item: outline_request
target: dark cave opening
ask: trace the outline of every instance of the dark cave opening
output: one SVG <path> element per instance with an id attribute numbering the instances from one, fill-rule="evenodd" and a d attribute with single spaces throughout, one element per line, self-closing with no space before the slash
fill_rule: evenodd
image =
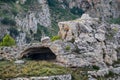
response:
<path id="1" fill-rule="evenodd" d="M 56 55 L 47 47 L 42 47 L 38 48 L 31 48 L 26 52 L 29 52 L 25 54 L 24 53 L 23 58 L 31 60 L 55 60 L 56 59 Z"/>

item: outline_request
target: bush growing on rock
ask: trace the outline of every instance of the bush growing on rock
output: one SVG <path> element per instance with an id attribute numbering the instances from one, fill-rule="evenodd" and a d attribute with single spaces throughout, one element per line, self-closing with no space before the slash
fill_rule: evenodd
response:
<path id="1" fill-rule="evenodd" d="M 1 23 L 5 25 L 9 25 L 14 26 L 16 25 L 16 22 L 14 20 L 7 17 L 5 17 L 5 18 L 1 20 Z"/>
<path id="2" fill-rule="evenodd" d="M 112 23 L 116 24 L 120 24 L 120 18 L 113 18 L 108 21 L 108 22 L 112 24 Z"/>
<path id="3" fill-rule="evenodd" d="M 94 65 L 93 64 L 93 69 L 98 70 L 100 69 L 98 66 Z"/>
<path id="4" fill-rule="evenodd" d="M 66 50 L 70 50 L 70 46 L 66 46 L 65 50 L 66 48 Z"/>
<path id="5" fill-rule="evenodd" d="M 18 32 L 17 28 L 11 27 L 7 30 L 10 32 L 10 36 L 14 38 L 18 36 L 19 34 L 19 30 Z"/>
<path id="6" fill-rule="evenodd" d="M 6 3 L 12 2 L 16 2 L 18 0 L 0 0 L 2 2 L 8 2 Z"/>
<path id="7" fill-rule="evenodd" d="M 73 7 L 70 11 L 74 14 L 81 16 L 84 12 L 83 10 L 76 7 Z"/>
<path id="8" fill-rule="evenodd" d="M 5 34 L 5 38 L 4 36 L 2 43 L 1 41 L 0 46 L 11 46 L 15 45 L 15 41 L 11 36 L 7 34 L 6 36 Z"/>
<path id="9" fill-rule="evenodd" d="M 60 36 L 53 36 L 51 39 L 51 41 L 53 41 L 61 39 Z"/>
<path id="10" fill-rule="evenodd" d="M 49 6 L 55 7 L 58 3 L 58 1 L 56 0 L 47 0 Z"/>

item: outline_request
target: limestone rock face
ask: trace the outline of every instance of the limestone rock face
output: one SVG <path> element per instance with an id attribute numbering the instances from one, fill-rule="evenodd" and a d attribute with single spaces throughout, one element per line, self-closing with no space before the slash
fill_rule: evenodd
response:
<path id="1" fill-rule="evenodd" d="M 30 42 L 31 41 L 35 40 L 35 36 L 33 36 L 37 34 L 40 35 L 39 39 L 41 36 L 41 33 L 37 33 L 38 27 L 42 32 L 46 32 L 44 31 L 42 31 L 44 27 L 46 29 L 49 27 L 51 27 L 51 21 L 49 7 L 47 1 L 48 0 L 34 0 L 30 1 L 24 0 L 16 0 L 16 3 L 14 3 L 14 6 L 10 5 L 7 4 L 9 3 L 7 3 L 0 5 L 1 9 L 0 8 L 1 12 L 3 9 L 3 11 L 5 10 L 9 12 L 4 13 L 4 12 L 0 14 L 7 15 L 5 16 L 1 16 L 0 18 L 0 39 L 1 41 L 4 36 L 4 35 L 9 34 L 11 34 L 14 38 L 16 41 L 17 45 L 22 45 Z M 4 18 L 8 17 L 7 18 L 9 17 L 10 20 L 13 20 L 15 24 L 14 25 L 4 24 L 4 26 L 1 22 L 1 21 L 5 19 Z M 16 29 L 12 32 L 11 30 L 14 30 L 10 28 L 12 28 Z M 14 9 L 15 7 L 16 9 L 16 10 Z M 8 24 L 10 22 L 9 20 Z M 10 4 L 12 4 L 11 2 Z"/>
<path id="2" fill-rule="evenodd" d="M 76 8 L 81 9 L 92 16 L 93 17 L 98 17 L 102 20 L 105 21 L 111 18 L 118 18 L 120 15 L 120 11 L 119 13 L 120 9 L 120 5 L 119 7 L 120 1 L 120 0 L 57 0 L 60 1 L 62 3 L 64 4 L 62 5 L 69 7 L 71 9 L 75 7 L 78 7 Z M 67 5 L 64 5 L 65 4 Z"/>
<path id="3" fill-rule="evenodd" d="M 24 53 L 26 54 L 32 49 L 36 48 L 46 47 L 50 49 L 56 56 L 56 59 L 57 61 L 62 63 L 67 66 L 72 67 L 79 67 L 90 66 L 95 65 L 100 67 L 100 69 L 107 68 L 107 66 L 106 64 L 112 65 L 120 56 L 120 34 L 120 25 L 112 24 L 112 25 L 105 23 L 100 22 L 99 19 L 90 17 L 88 14 L 84 14 L 81 18 L 71 21 L 59 22 L 58 24 L 60 29 L 59 34 L 63 40 L 58 40 L 53 42 L 49 42 L 49 41 L 45 44 L 38 43 L 26 44 L 20 46 L 14 47 L 5 47 L 1 48 L 0 55 L 1 56 L 5 59 L 9 60 L 14 59 L 21 58 L 21 55 L 22 57 Z M 49 40 L 48 37 L 44 39 L 42 41 L 44 42 L 45 39 L 45 43 L 47 38 L 48 41 Z"/>
<path id="4" fill-rule="evenodd" d="M 65 3 L 67 7 L 68 6 L 70 8 L 78 7 L 79 8 L 83 8 L 83 10 L 87 10 L 90 6 L 89 2 L 87 1 L 89 0 L 57 0 L 64 3 Z"/>
<path id="5" fill-rule="evenodd" d="M 114 61 L 117 61 L 118 56 L 116 55 L 120 54 L 119 52 L 116 52 L 116 49 L 119 49 L 120 45 L 119 40 L 118 40 L 120 36 L 118 35 L 120 31 L 120 25 L 111 24 L 113 25 L 111 25 L 103 23 L 100 22 L 99 19 L 90 17 L 88 14 L 84 14 L 80 19 L 78 19 L 71 21 L 59 22 L 58 24 L 60 29 L 59 34 L 63 40 L 68 41 L 73 41 L 74 45 L 76 45 L 78 49 L 78 51 L 77 53 L 81 54 L 82 58 L 83 56 L 82 60 L 85 62 L 83 63 L 89 64 L 96 65 L 102 68 L 104 66 L 105 68 L 105 63 L 112 65 Z"/>
<path id="6" fill-rule="evenodd" d="M 95 24 L 95 27 L 98 25 L 98 19 L 96 18 L 92 18 L 88 16 L 90 15 L 86 14 L 82 14 L 84 15 L 79 19 L 71 21 L 60 22 L 58 23 L 60 31 L 59 32 L 59 36 L 63 37 L 62 38 L 62 39 L 67 40 L 71 40 L 73 38 L 82 37 L 86 37 L 93 36 L 91 35 L 93 34 L 89 35 L 86 33 L 91 33 L 93 31 L 92 27 L 94 27 L 94 26 L 91 26 Z M 104 36 L 104 35 L 105 34 L 101 35 Z M 84 34 L 79 34 L 82 33 Z M 101 36 L 100 33 L 99 35 Z"/>
<path id="7" fill-rule="evenodd" d="M 105 75 L 109 75 L 111 73 L 115 75 L 117 75 L 112 77 L 110 75 L 110 78 L 105 79 L 108 80 L 119 80 L 120 78 L 119 76 L 120 72 L 120 67 L 116 67 L 118 68 L 109 68 L 101 70 L 95 71 L 88 71 L 89 76 L 89 80 L 98 80 L 94 78 L 97 77 L 104 77 Z"/>
<path id="8" fill-rule="evenodd" d="M 34 37 L 32 35 L 37 33 L 37 30 L 39 26 L 46 27 L 51 27 L 51 21 L 50 16 L 49 7 L 46 1 L 47 0 L 36 0 L 38 1 L 33 1 L 33 5 L 32 3 L 31 6 L 30 6 L 28 11 L 24 12 L 20 12 L 17 16 L 15 16 L 16 25 L 19 27 L 17 28 L 20 33 L 19 34 L 16 39 L 17 45 L 22 45 L 27 43 L 27 41 L 26 37 L 28 37 L 32 40 L 30 41 L 34 40 Z M 26 2 L 22 3 L 25 5 L 24 3 Z"/>
<path id="9" fill-rule="evenodd" d="M 90 10 L 88 10 L 87 14 L 88 12 L 91 16 L 95 17 L 99 17 L 102 21 L 105 21 L 111 18 L 118 18 L 120 15 L 120 14 L 119 10 L 120 12 L 119 7 L 120 1 L 118 0 L 88 0 L 91 5 L 91 6 Z"/>
<path id="10" fill-rule="evenodd" d="M 20 26 L 20 29 L 23 31 L 27 31 L 28 33 L 31 29 L 33 32 L 34 33 L 36 33 L 38 24 L 42 25 L 46 27 L 50 27 L 51 25 L 50 15 L 49 8 L 46 2 L 46 0 L 38 0 L 36 3 L 36 5 L 32 5 L 30 9 L 31 10 L 26 13 L 21 13 L 15 17 L 15 20 L 18 26 Z"/>

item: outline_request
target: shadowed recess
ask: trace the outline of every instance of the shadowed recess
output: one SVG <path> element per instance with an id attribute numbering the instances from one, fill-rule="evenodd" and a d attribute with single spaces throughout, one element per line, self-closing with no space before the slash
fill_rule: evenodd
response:
<path id="1" fill-rule="evenodd" d="M 55 60 L 56 59 L 56 55 L 47 47 L 38 47 L 36 48 L 31 48 L 26 51 L 27 53 L 23 55 L 22 59 L 23 58 L 24 58 L 32 60 Z"/>

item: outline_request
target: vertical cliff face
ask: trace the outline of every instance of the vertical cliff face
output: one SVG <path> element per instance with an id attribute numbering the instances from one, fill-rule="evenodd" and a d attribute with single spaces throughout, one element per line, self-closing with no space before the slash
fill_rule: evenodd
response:
<path id="1" fill-rule="evenodd" d="M 18 26 L 20 31 L 23 31 L 21 32 L 20 33 L 16 40 L 18 45 L 21 45 L 27 42 L 29 42 L 35 40 L 36 37 L 38 41 L 38 38 L 39 40 L 42 35 L 42 31 L 44 32 L 42 29 L 42 28 L 47 27 L 51 27 L 51 23 L 50 16 L 49 8 L 46 0 L 37 0 L 33 1 L 28 5 L 27 10 L 28 11 L 24 12 L 19 13 L 16 17 L 15 15 L 15 19 L 17 26 Z M 27 5 L 26 2 L 27 4 L 27 0 L 23 0 L 23 1 L 19 3 L 22 3 L 23 5 Z M 38 32 L 38 28 L 39 26 L 43 26 L 42 27 L 40 30 L 40 27 Z"/>
<path id="2" fill-rule="evenodd" d="M 90 5 L 91 3 L 91 8 L 92 9 L 88 10 L 87 14 L 88 12 L 91 16 L 96 17 L 98 17 L 103 21 L 107 20 L 111 18 L 118 18 L 120 15 L 119 8 L 118 4 L 119 6 L 119 0 L 89 0 Z"/>
<path id="3" fill-rule="evenodd" d="M 52 0 L 47 1 L 49 0 L 17 0 L 14 2 L 8 2 L 2 1 L 0 5 L 0 22 L 1 27 L 0 32 L 3 32 L 0 35 L 0 39 L 2 39 L 6 33 L 8 33 L 12 34 L 12 36 L 13 37 L 16 39 L 17 43 L 22 44 L 26 43 L 26 41 L 29 41 L 40 40 L 41 36 L 45 33 L 47 36 L 50 35 L 56 35 L 58 30 L 57 23 L 57 22 L 66 20 L 75 19 L 76 17 L 76 15 L 74 15 L 71 13 L 70 13 L 69 9 L 67 10 L 60 6 L 61 2 L 60 4 L 57 0 L 50 1 Z M 15 25 L 9 25 L 9 20 L 15 22 Z M 5 21 L 4 20 L 6 21 L 7 19 L 8 23 L 2 24 L 1 21 Z M 20 33 L 16 36 L 13 36 L 14 35 L 16 34 L 15 32 L 16 30 L 16 32 Z M 15 31 L 14 31 L 12 29 L 14 28 Z M 11 31 L 8 30 L 10 29 Z M 55 2 L 57 3 L 54 3 Z"/>
<path id="4" fill-rule="evenodd" d="M 50 27 L 51 26 L 51 22 L 50 17 L 49 8 L 46 2 L 46 0 L 37 0 L 39 1 L 32 3 L 34 4 L 29 5 L 31 6 L 29 7 L 27 12 L 18 14 L 15 18 L 15 19 L 17 23 L 17 25 L 21 27 L 22 31 L 27 31 L 27 32 L 31 30 L 35 33 L 37 32 L 37 26 L 38 24 L 42 25 L 46 27 Z"/>
<path id="5" fill-rule="evenodd" d="M 82 9 L 84 11 L 89 14 L 93 17 L 98 17 L 102 20 L 104 21 L 109 19 L 112 18 L 118 18 L 120 15 L 120 11 L 119 13 L 120 5 L 119 7 L 120 0 L 59 0 L 59 1 L 64 3 L 65 5 L 71 9 L 74 8 Z"/>
<path id="6" fill-rule="evenodd" d="M 119 6 L 120 0 L 16 0 L 16 2 L 10 3 L 8 3 L 4 2 L 0 4 L 0 21 L 5 20 L 7 16 L 8 20 L 12 21 L 11 20 L 15 21 L 17 23 L 14 25 L 6 24 L 4 25 L 0 23 L 0 28 L 1 26 L 0 33 L 1 31 L 0 35 L 1 39 L 6 33 L 10 32 L 11 35 L 11 32 L 7 30 L 12 27 L 16 28 L 17 31 L 18 29 L 19 35 L 17 35 L 18 38 L 14 37 L 18 40 L 21 40 L 20 36 L 21 37 L 22 37 L 22 41 L 17 41 L 20 42 L 25 42 L 27 36 L 27 39 L 35 40 L 36 38 L 40 40 L 40 38 L 42 34 L 42 32 L 45 33 L 46 31 L 47 35 L 49 34 L 56 35 L 58 31 L 58 28 L 57 23 L 61 21 L 71 20 L 77 18 L 81 16 L 84 12 L 90 14 L 90 16 L 99 18 L 100 19 L 103 21 L 110 20 L 108 19 L 115 18 L 119 18 L 120 16 L 120 4 Z M 22 35 L 20 34 L 24 34 L 24 40 L 22 36 Z M 46 29 L 50 28 L 49 31 Z"/>
<path id="7" fill-rule="evenodd" d="M 82 7 L 86 8 L 90 7 L 90 5 L 87 0 L 57 0 L 62 3 L 68 7 L 72 9 L 72 8 L 76 7 L 80 8 L 84 8 Z"/>
<path id="8" fill-rule="evenodd" d="M 49 7 L 46 0 L 16 0 L 16 2 L 1 2 L 0 7 L 2 8 L 0 9 L 2 12 L 0 14 L 1 15 L 0 18 L 0 23 L 1 27 L 0 31 L 4 31 L 0 34 L 1 39 L 6 33 L 12 34 L 16 34 L 15 32 L 16 30 L 19 34 L 16 36 L 11 36 L 15 38 L 17 43 L 19 44 L 23 44 L 27 42 L 29 39 L 29 42 L 33 40 L 35 40 L 35 38 L 40 39 L 40 38 L 42 34 L 42 31 L 44 34 L 45 30 L 47 32 L 46 28 L 51 27 L 51 20 L 50 16 Z M 14 32 L 11 28 L 14 28 L 15 30 Z M 12 23 L 13 22 L 16 24 L 12 25 Z M 8 30 L 10 29 L 11 31 Z"/>

